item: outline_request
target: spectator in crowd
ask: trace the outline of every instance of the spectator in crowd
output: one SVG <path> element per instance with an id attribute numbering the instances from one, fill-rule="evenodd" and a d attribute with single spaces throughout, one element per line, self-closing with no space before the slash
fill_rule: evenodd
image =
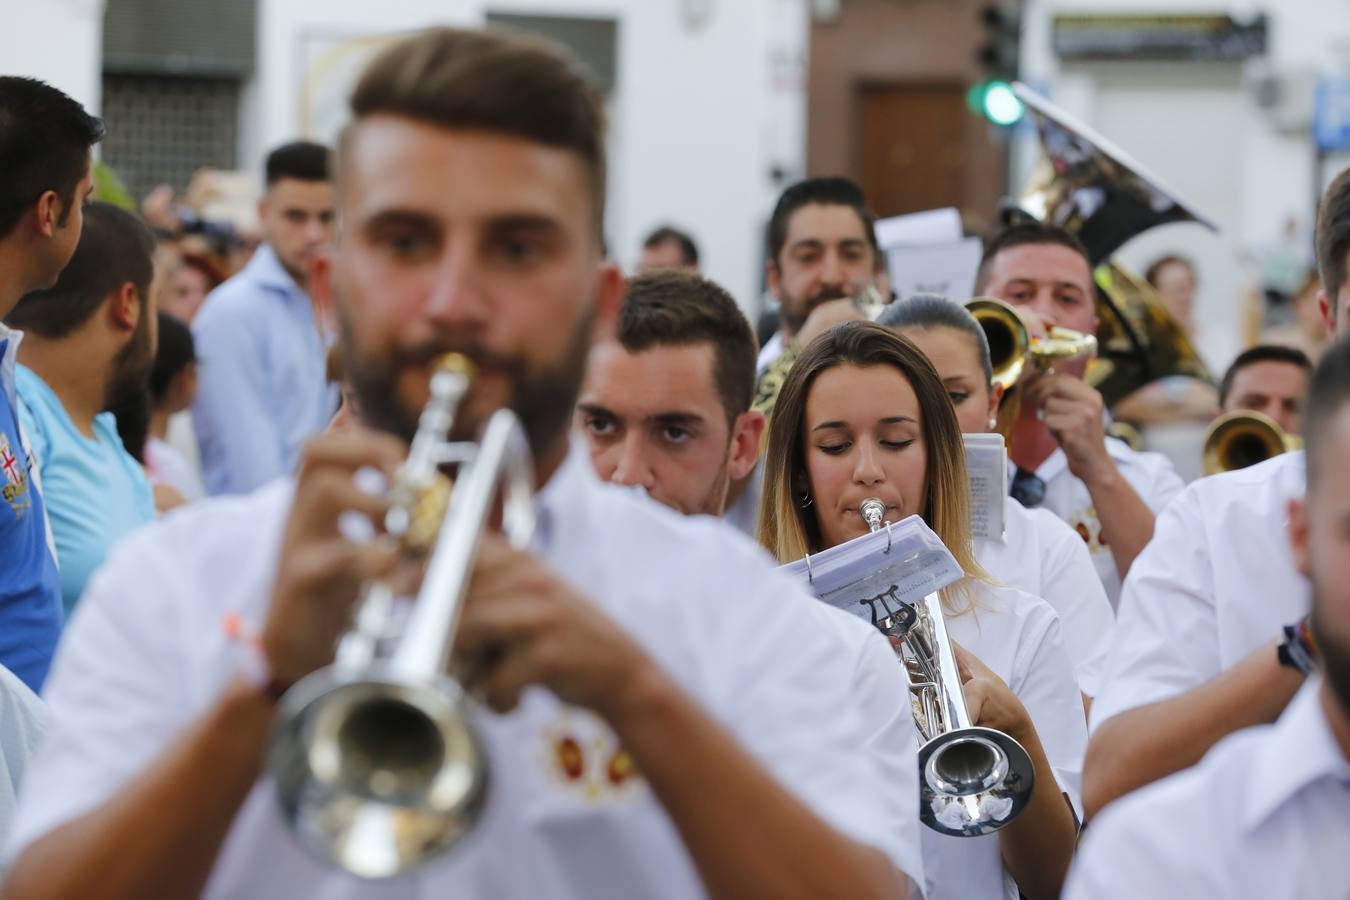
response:
<path id="1" fill-rule="evenodd" d="M 273 150 L 266 162 L 266 191 L 259 208 L 266 241 L 243 271 L 214 290 L 192 324 L 198 351 L 204 363 L 193 412 L 206 490 L 212 494 L 243 493 L 294 470 L 303 442 L 324 429 L 337 406 L 337 394 L 326 379 L 327 325 L 321 311 L 316 309 L 308 292 L 307 267 L 332 239 L 335 197 L 328 149 L 318 144 L 296 141 Z"/>
<path id="2" fill-rule="evenodd" d="M 205 495 L 199 474 L 190 460 L 168 441 L 170 418 L 190 407 L 197 391 L 197 370 L 195 346 L 190 329 L 172 316 L 160 311 L 158 347 L 149 379 L 150 405 L 148 436 L 145 449 L 145 462 L 153 484 L 173 486 L 189 503 Z"/>
<path id="3" fill-rule="evenodd" d="M 1261 331 L 1259 343 L 1294 347 L 1304 352 L 1311 361 L 1317 362 L 1330 341 L 1319 303 L 1321 284 L 1318 274 L 1314 271 L 1307 275 L 1303 283 L 1293 296 L 1291 320 L 1271 327 Z"/>
<path id="4" fill-rule="evenodd" d="M 662 226 L 653 231 L 644 241 L 638 265 L 639 273 L 657 269 L 673 269 L 697 272 L 700 267 L 699 251 L 693 238 L 685 232 L 670 226 Z"/>
<path id="5" fill-rule="evenodd" d="M 186 253 L 181 256 L 166 274 L 159 302 L 160 309 L 184 323 L 190 325 L 209 293 L 221 284 L 224 280 L 218 267 L 209 257 L 193 253 Z"/>
<path id="6" fill-rule="evenodd" d="M 92 192 L 91 147 L 103 137 L 103 124 L 67 95 L 35 79 L 0 76 L 0 319 L 4 319 L 27 292 L 53 286 L 80 241 L 84 204 Z M 31 477 L 31 457 L 19 422 L 15 384 L 15 360 L 22 335 L 0 325 L 0 468 L 5 506 L 0 508 L 0 546 L 5 547 L 5 564 L 0 579 L 0 662 L 36 692 L 42 687 L 61 628 L 60 584 L 43 498 Z"/>
<path id="7" fill-rule="evenodd" d="M 1221 412 L 1225 414 L 1239 411 L 1260 413 L 1272 419 L 1289 435 L 1300 434 L 1302 412 L 1311 376 L 1312 363 L 1302 351 L 1294 348 L 1270 345 L 1257 345 L 1241 353 L 1230 366 L 1223 378 L 1220 387 Z"/>
<path id="8" fill-rule="evenodd" d="M 1154 261 L 1146 270 L 1145 278 L 1157 293 L 1164 306 L 1189 337 L 1194 338 L 1194 305 L 1197 283 L 1196 271 L 1192 262 L 1183 256 L 1168 254 Z"/>
<path id="9" fill-rule="evenodd" d="M 154 357 L 157 327 L 151 289 L 154 240 L 148 228 L 134 215 L 109 204 L 93 202 L 84 213 L 84 231 L 72 259 L 53 287 L 27 294 L 5 320 L 25 332 L 17 378 L 21 417 L 29 439 L 50 515 L 60 568 L 61 598 L 68 615 L 77 602 L 91 573 L 123 534 L 155 518 L 152 491 L 142 469 L 124 447 L 113 415 L 106 411 L 143 392 Z"/>

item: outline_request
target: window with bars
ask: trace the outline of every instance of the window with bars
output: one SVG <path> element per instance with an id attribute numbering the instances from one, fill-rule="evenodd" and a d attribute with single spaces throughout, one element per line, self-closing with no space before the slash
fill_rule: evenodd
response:
<path id="1" fill-rule="evenodd" d="M 153 74 L 104 73 L 103 82 L 102 115 L 108 125 L 108 134 L 102 145 L 102 159 L 115 170 L 138 203 L 154 186 L 163 183 L 183 192 L 196 169 L 205 166 L 226 169 L 237 169 L 238 113 L 241 86 L 238 80 Z"/>

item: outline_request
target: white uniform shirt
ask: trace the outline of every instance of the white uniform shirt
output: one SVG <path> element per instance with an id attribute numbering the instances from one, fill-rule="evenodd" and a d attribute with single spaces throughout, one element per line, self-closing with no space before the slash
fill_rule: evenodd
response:
<path id="1" fill-rule="evenodd" d="M 1108 598 L 1114 607 L 1118 604 L 1121 587 L 1121 578 L 1111 551 L 1103 537 L 1100 519 L 1086 485 L 1070 472 L 1064 452 L 1058 447 L 1034 473 L 1047 484 L 1043 507 L 1052 511 L 1068 524 L 1085 542 Z M 1122 441 L 1108 437 L 1104 444 L 1122 476 L 1156 515 L 1185 487 L 1168 458 L 1158 453 L 1134 451 Z"/>
<path id="2" fill-rule="evenodd" d="M 1054 612 L 1045 601 L 1011 588 L 976 586 L 976 610 L 946 618 L 948 635 L 1002 678 L 1028 711 L 1062 791 L 1068 794 L 1081 819 L 1081 772 L 1087 737 L 1081 697 L 1071 664 L 1061 644 L 1061 630 Z M 1012 878 L 1004 872 L 997 834 L 974 837 L 947 837 L 924 827 L 922 839 L 927 900 L 1018 900 L 1018 891 Z"/>
<path id="3" fill-rule="evenodd" d="M 782 331 L 780 330 L 774 333 L 765 343 L 758 353 L 756 367 L 756 373 L 757 377 L 763 374 L 785 349 L 786 345 Z"/>
<path id="4" fill-rule="evenodd" d="M 541 493 L 536 552 L 632 635 L 672 677 L 778 779 L 833 826 L 889 855 L 903 871 L 916 872 L 917 791 L 914 779 L 893 789 L 876 755 L 856 752 L 876 734 L 848 693 L 857 662 L 811 611 L 818 602 L 776 571 L 762 552 L 713 519 L 681 516 L 597 481 L 584 453 L 573 452 Z M 47 695 L 50 711 L 48 739 L 29 770 L 10 847 L 12 854 L 54 828 L 91 810 L 129 782 L 214 703 L 239 667 L 240 648 L 225 636 L 221 618 L 235 611 L 257 626 L 264 616 L 292 486 L 283 482 L 251 495 L 199 503 L 128 537 L 96 576 L 60 647 Z M 483 815 L 470 835 L 449 855 L 408 876 L 374 884 L 346 874 L 304 852 L 281 822 L 273 785 L 265 777 L 253 788 L 231 829 L 204 893 L 205 898 L 476 898 L 689 898 L 705 893 L 672 821 L 642 780 L 615 763 L 620 747 L 607 725 L 585 710 L 564 706 L 548 691 L 533 687 L 511 715 L 476 714 L 494 777 Z M 692 790 L 719 790 L 720 773 L 707 771 L 690 780 Z"/>
<path id="5" fill-rule="evenodd" d="M 1315 681 L 1304 686 L 1276 724 L 1241 730 L 1218 743 L 1199 765 L 1148 786 L 1110 805 L 1088 828 L 1067 885 L 1065 900 L 1108 900 L 1112 898 L 1258 898 L 1262 900 L 1340 900 L 1350 895 L 1350 763 L 1331 733 Z"/>
<path id="6" fill-rule="evenodd" d="M 1124 711 L 1174 697 L 1206 683 L 1281 634 L 1281 628 L 1308 613 L 1311 590 L 1294 566 L 1287 530 L 1289 499 L 1303 496 L 1305 488 L 1304 454 L 1286 453 L 1252 467 L 1199 480 L 1191 484 L 1157 519 L 1154 537 L 1132 565 L 1121 600 L 1112 648 L 1107 660 L 1102 687 L 1092 706 L 1091 727 Z"/>
<path id="7" fill-rule="evenodd" d="M 1004 584 L 1045 600 L 1059 616 L 1065 646 L 1082 692 L 1090 696 L 1097 694 L 1115 617 L 1083 540 L 1051 511 L 1042 508 L 1028 509 L 1010 496 L 1005 499 L 1005 530 L 1003 538 L 975 538 L 975 556 L 983 569 Z"/>

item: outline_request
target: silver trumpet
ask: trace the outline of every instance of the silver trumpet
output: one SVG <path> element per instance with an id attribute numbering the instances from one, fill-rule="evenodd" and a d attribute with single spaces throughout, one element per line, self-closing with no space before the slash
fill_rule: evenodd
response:
<path id="1" fill-rule="evenodd" d="M 524 547 L 534 530 L 533 470 L 525 433 L 512 411 L 499 409 L 489 420 L 478 443 L 450 441 L 457 410 L 472 381 L 472 366 L 464 356 L 449 354 L 438 360 L 408 457 L 394 477 L 385 527 L 407 555 L 426 567 L 411 609 L 393 584 L 377 581 L 363 585 L 351 626 L 339 642 L 334 663 L 302 679 L 281 698 L 265 764 L 274 780 L 283 816 L 305 847 L 352 873 L 367 878 L 390 878 L 448 851 L 471 829 L 484 803 L 489 778 L 485 748 L 471 721 L 470 702 L 462 686 L 446 672 L 460 611 L 483 529 L 500 493 L 503 531 L 514 546 Z M 441 469 L 459 465 L 453 489 Z"/>
<path id="2" fill-rule="evenodd" d="M 992 833 L 1012 822 L 1028 804 L 1034 784 L 1034 767 L 1025 749 L 1007 733 L 971 724 L 938 593 L 928 594 L 921 603 L 912 605 L 897 598 L 894 587 L 884 607 L 890 614 L 883 620 L 873 620 L 884 633 L 899 640 L 898 654 L 908 675 L 916 725 L 922 741 L 918 754 L 921 820 L 927 827 L 947 836 L 968 837 Z M 871 497 L 860 504 L 860 513 L 873 533 L 884 528 L 885 503 Z"/>

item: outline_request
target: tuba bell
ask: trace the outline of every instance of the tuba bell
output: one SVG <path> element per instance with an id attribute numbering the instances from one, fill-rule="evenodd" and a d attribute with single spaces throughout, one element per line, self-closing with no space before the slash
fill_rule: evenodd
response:
<path id="1" fill-rule="evenodd" d="M 1107 140 L 1025 85 L 1016 82 L 1012 89 L 1032 114 L 1045 156 L 1044 176 L 1024 193 L 1015 209 L 1005 210 L 1005 219 L 1015 219 L 1020 215 L 1057 225 L 1076 235 L 1083 243 L 1096 270 L 1099 355 L 1087 372 L 1087 380 L 1101 392 L 1108 408 L 1145 384 L 1172 375 L 1183 375 L 1213 384 L 1213 379 L 1185 333 L 1158 298 L 1153 288 L 1110 257 L 1132 237 L 1161 224 L 1192 221 L 1217 231 L 1213 223 L 1190 208 L 1156 177 Z"/>
<path id="2" fill-rule="evenodd" d="M 918 752 L 921 822 L 930 829 L 949 836 L 970 837 L 992 833 L 1011 823 L 1027 806 L 1035 783 L 1034 767 L 1025 749 L 1012 737 L 994 729 L 972 725 L 964 699 L 959 672 L 947 632 L 939 595 L 933 592 L 911 607 L 906 601 L 887 605 L 896 609 L 887 623 L 875 623 L 900 643 L 897 651 L 909 679 L 914 717 L 922 742 Z M 885 504 L 871 497 L 860 504 L 860 513 L 872 532 L 882 530 Z"/>
<path id="3" fill-rule="evenodd" d="M 438 361 L 409 455 L 393 479 L 385 526 L 407 556 L 426 566 L 411 609 L 394 584 L 381 580 L 363 584 L 350 629 L 341 637 L 333 664 L 302 679 L 282 697 L 269 741 L 266 766 L 274 781 L 283 817 L 305 848 L 361 878 L 395 877 L 451 849 L 472 827 L 484 804 L 489 776 L 485 748 L 472 722 L 471 700 L 447 670 L 451 645 L 481 534 L 500 493 L 503 532 L 514 546 L 524 547 L 534 528 L 532 463 L 524 431 L 512 411 L 501 409 L 491 416 L 477 444 L 449 439 L 456 412 L 472 381 L 472 365 L 459 354 L 448 354 Z M 454 486 L 440 469 L 458 464 Z"/>
<path id="4" fill-rule="evenodd" d="M 1205 474 L 1211 475 L 1248 467 L 1289 451 L 1300 449 L 1303 445 L 1300 437 L 1288 434 L 1270 417 L 1255 411 L 1238 411 L 1221 416 L 1212 423 L 1207 432 L 1203 444 L 1203 462 Z"/>

